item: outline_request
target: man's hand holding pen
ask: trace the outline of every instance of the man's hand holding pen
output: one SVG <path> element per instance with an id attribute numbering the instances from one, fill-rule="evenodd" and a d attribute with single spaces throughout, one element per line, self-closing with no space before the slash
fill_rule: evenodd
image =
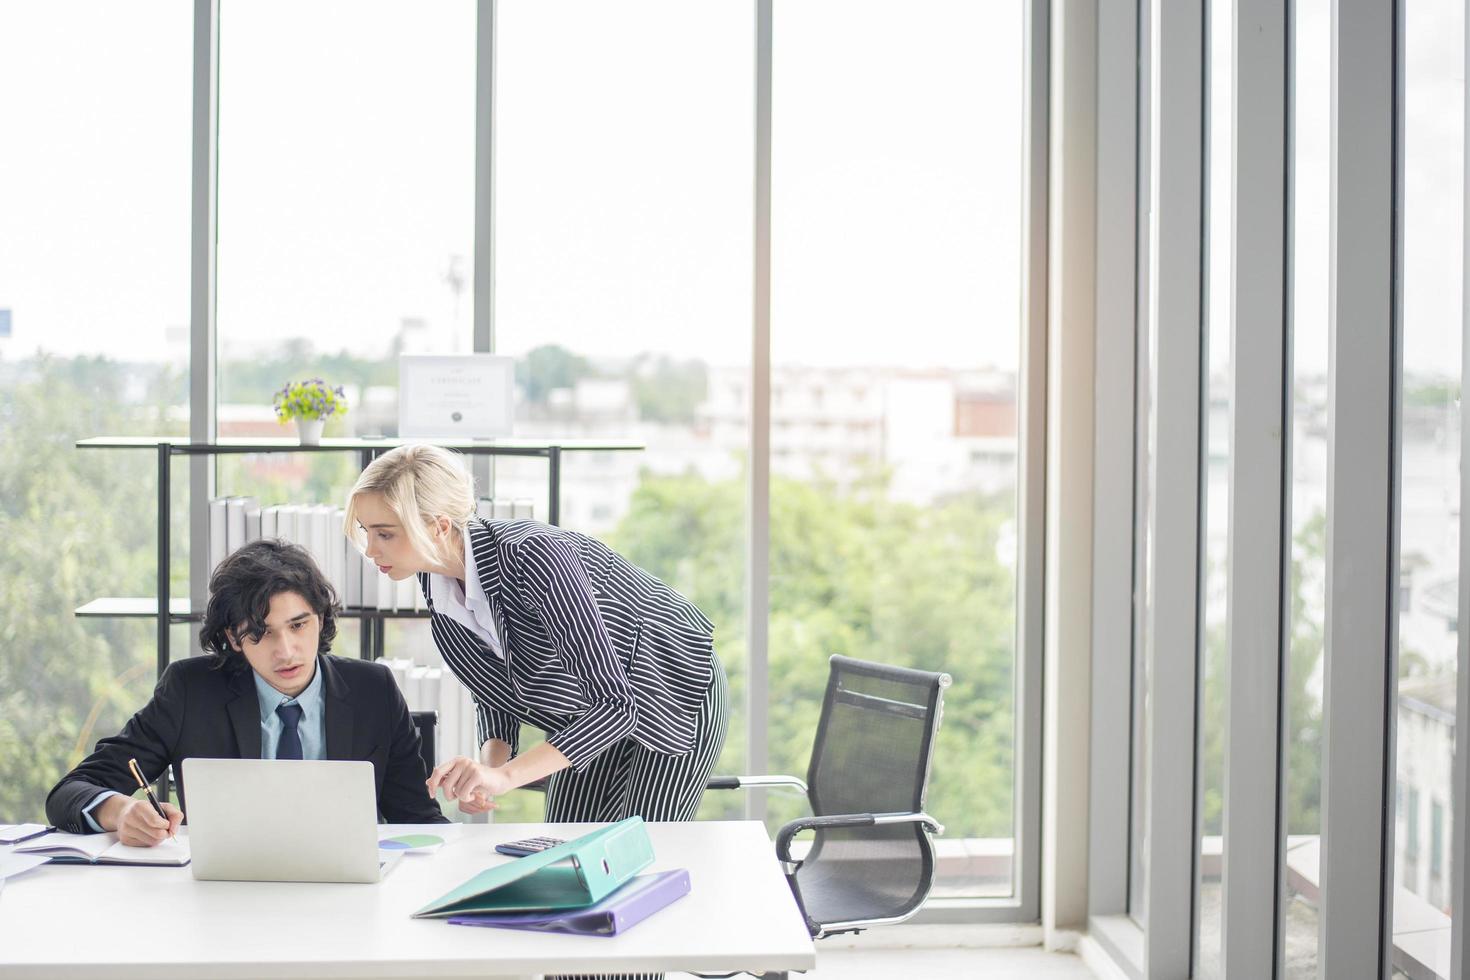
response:
<path id="1" fill-rule="evenodd" d="M 103 829 L 117 831 L 120 842 L 126 845 L 148 847 L 157 845 L 175 834 L 183 820 L 183 813 L 171 803 L 159 804 L 167 819 L 160 817 L 148 800 L 117 795 L 110 797 L 100 805 L 95 813 L 98 823 Z"/>

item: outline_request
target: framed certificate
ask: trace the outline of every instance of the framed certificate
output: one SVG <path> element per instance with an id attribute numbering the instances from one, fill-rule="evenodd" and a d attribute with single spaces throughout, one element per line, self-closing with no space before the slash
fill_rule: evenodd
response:
<path id="1" fill-rule="evenodd" d="M 403 438 L 488 438 L 508 436 L 513 432 L 514 358 L 489 354 L 463 355 L 399 355 L 399 435 Z"/>

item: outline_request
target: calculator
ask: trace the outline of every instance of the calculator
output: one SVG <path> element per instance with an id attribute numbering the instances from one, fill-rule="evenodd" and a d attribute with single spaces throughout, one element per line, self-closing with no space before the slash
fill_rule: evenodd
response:
<path id="1" fill-rule="evenodd" d="M 543 836 L 538 836 L 497 844 L 494 849 L 500 853 L 515 856 L 525 856 L 543 851 L 566 842 L 562 839 Z"/>

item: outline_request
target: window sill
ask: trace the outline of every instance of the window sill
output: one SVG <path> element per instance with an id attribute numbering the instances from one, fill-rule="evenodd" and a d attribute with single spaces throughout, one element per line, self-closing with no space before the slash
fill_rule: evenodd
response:
<path id="1" fill-rule="evenodd" d="M 1104 980 L 1143 980 L 1144 931 L 1127 915 L 1092 916 L 1089 920 L 1089 931 L 1079 945 L 1079 953 L 1090 969 Z"/>

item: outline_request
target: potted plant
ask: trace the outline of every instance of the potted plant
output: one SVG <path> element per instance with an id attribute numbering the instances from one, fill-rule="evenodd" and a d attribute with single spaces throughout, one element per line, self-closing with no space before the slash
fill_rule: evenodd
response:
<path id="1" fill-rule="evenodd" d="M 302 445 L 319 445 L 324 422 L 332 416 L 346 413 L 347 405 L 342 386 L 329 387 L 322 378 L 313 378 L 305 380 L 289 382 L 274 395 L 274 406 L 279 422 L 283 425 L 292 420 L 296 421 L 299 440 Z"/>

